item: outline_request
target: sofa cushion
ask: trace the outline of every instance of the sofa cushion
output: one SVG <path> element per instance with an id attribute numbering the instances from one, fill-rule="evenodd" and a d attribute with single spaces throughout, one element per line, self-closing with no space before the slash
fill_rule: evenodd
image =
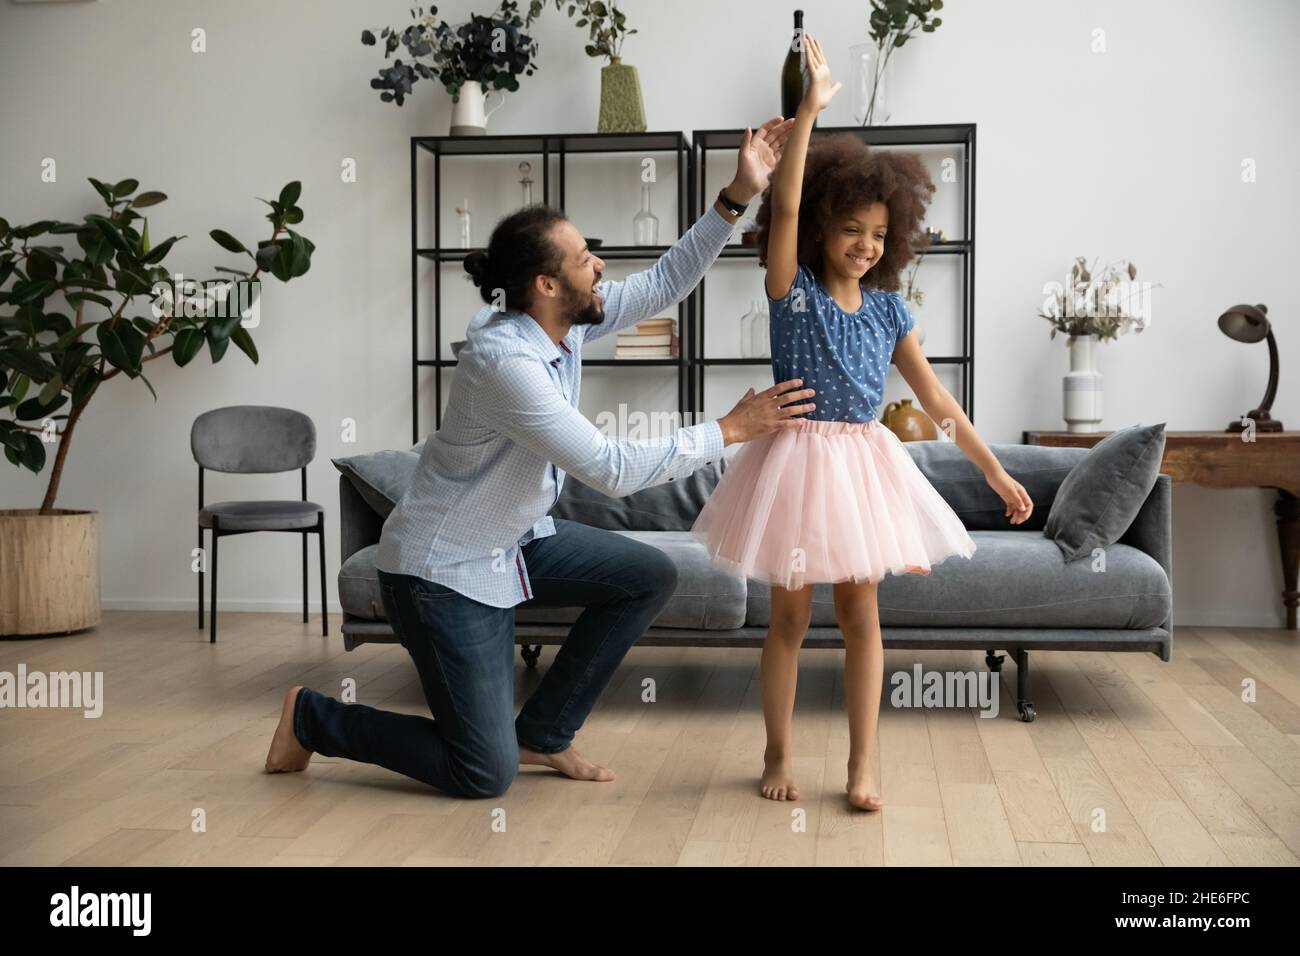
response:
<path id="1" fill-rule="evenodd" d="M 611 530 L 650 531 L 689 531 L 704 504 L 725 471 L 726 459 L 721 458 L 685 477 L 650 487 L 621 498 L 612 498 L 584 484 L 567 474 L 559 498 L 550 513 L 553 517 L 573 520 L 593 527 Z"/>
<path id="2" fill-rule="evenodd" d="M 1130 545 L 1113 544 L 1094 562 L 1067 562 L 1055 543 L 1036 532 L 1016 531 L 971 531 L 977 549 L 970 559 L 940 561 L 929 576 L 915 574 L 887 575 L 877 587 L 881 626 L 922 627 L 1150 628 L 1164 625 L 1172 606 L 1171 583 L 1156 560 Z M 748 626 L 767 627 L 771 619 L 770 587 L 755 581 L 748 582 Z M 814 585 L 812 626 L 836 626 L 832 584 Z"/>
<path id="3" fill-rule="evenodd" d="M 386 618 L 378 586 L 375 559 L 378 543 L 361 548 L 343 562 L 338 575 L 338 591 L 340 605 L 345 613 L 367 620 L 382 621 Z"/>
<path id="4" fill-rule="evenodd" d="M 1164 422 L 1149 426 L 1133 426 L 1112 432 L 1091 448 L 1085 458 L 1074 467 L 1061 483 L 1045 522 L 1044 534 L 1056 543 L 1068 562 L 1088 557 L 1098 548 L 1108 548 L 1124 534 L 1148 497 L 1159 473 L 1165 447 Z"/>
<path id="5" fill-rule="evenodd" d="M 905 447 L 922 473 L 969 530 L 1011 530 L 1005 504 L 988 483 L 986 477 L 954 442 L 943 440 L 904 442 Z M 1039 531 L 1044 527 L 1047 512 L 1059 486 L 1071 469 L 1087 456 L 1088 449 L 1017 444 L 989 444 L 990 450 L 1009 474 L 1023 485 L 1035 506 L 1030 518 L 1013 529 Z"/>
<path id="6" fill-rule="evenodd" d="M 386 519 L 404 494 L 411 481 L 425 443 L 423 440 L 408 450 L 397 449 L 385 450 L 330 460 L 349 481 L 370 507 L 382 518 Z"/>
<path id="7" fill-rule="evenodd" d="M 746 610 L 746 583 L 744 579 L 713 567 L 703 546 L 688 531 L 652 532 L 620 531 L 629 537 L 660 548 L 672 558 L 678 570 L 677 592 L 653 622 L 653 626 L 710 630 L 730 630 L 744 625 Z M 385 616 L 374 563 L 377 545 L 371 545 L 357 551 L 344 562 L 339 573 L 339 600 L 345 612 L 365 620 L 383 621 Z M 581 608 L 529 607 L 526 601 L 516 612 L 516 621 L 530 623 L 573 622 L 581 612 Z"/>
<path id="8" fill-rule="evenodd" d="M 678 580 L 675 594 L 653 622 L 651 626 L 708 630 L 729 630 L 744 626 L 746 610 L 746 583 L 744 578 L 714 567 L 703 545 L 687 531 L 648 532 L 644 531 L 618 531 L 633 539 L 654 546 L 667 553 L 677 567 Z M 573 622 L 581 612 L 582 608 L 553 608 L 529 607 L 526 601 L 517 611 L 516 620 L 521 623 Z"/>

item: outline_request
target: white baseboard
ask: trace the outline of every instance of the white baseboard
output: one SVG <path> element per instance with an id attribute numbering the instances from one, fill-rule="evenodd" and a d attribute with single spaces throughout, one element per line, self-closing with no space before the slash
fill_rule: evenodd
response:
<path id="1" fill-rule="evenodd" d="M 175 599 L 149 600 L 137 599 L 102 599 L 101 605 L 105 610 L 164 611 L 170 612 L 189 611 L 197 617 L 197 596 L 187 600 Z M 301 619 L 302 609 L 301 599 L 282 601 L 227 601 L 219 595 L 218 611 L 219 615 L 226 612 L 247 612 L 297 614 Z M 318 618 L 320 614 L 320 601 L 318 597 L 308 602 L 308 614 Z M 327 601 L 326 606 L 330 615 L 339 616 L 342 612 L 340 605 Z M 206 614 L 210 605 L 205 595 L 204 609 Z"/>

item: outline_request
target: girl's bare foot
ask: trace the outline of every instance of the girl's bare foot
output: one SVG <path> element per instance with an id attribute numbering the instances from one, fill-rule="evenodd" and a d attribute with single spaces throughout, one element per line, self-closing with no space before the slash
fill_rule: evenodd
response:
<path id="1" fill-rule="evenodd" d="M 291 687 L 284 699 L 281 715 L 266 758 L 265 769 L 268 773 L 302 771 L 308 766 L 312 753 L 301 745 L 293 732 L 293 720 L 295 703 L 302 686 Z"/>
<path id="2" fill-rule="evenodd" d="M 850 803 L 857 808 L 872 811 L 882 809 L 883 803 L 879 788 L 876 782 L 873 765 L 870 760 L 864 759 L 857 762 L 851 760 L 848 765 L 848 781 L 846 785 Z"/>
<path id="3" fill-rule="evenodd" d="M 764 760 L 765 768 L 760 783 L 760 791 L 765 798 L 776 800 L 798 800 L 798 789 L 793 779 L 793 769 L 790 761 L 784 756 L 770 756 L 765 754 Z"/>
<path id="4" fill-rule="evenodd" d="M 613 770 L 595 764 L 585 758 L 571 746 L 560 752 L 551 754 L 540 753 L 520 746 L 519 751 L 519 760 L 521 765 L 538 765 L 550 767 L 573 779 L 604 782 L 613 780 L 617 777 Z"/>

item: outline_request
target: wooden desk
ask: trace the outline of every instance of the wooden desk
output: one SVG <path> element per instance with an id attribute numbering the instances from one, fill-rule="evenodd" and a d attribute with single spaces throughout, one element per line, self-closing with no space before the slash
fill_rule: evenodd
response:
<path id="1" fill-rule="evenodd" d="M 1160 470 L 1174 481 L 1214 488 L 1275 488 L 1279 495 L 1274 505 L 1284 584 L 1283 599 L 1286 610 L 1286 628 L 1297 629 L 1298 579 L 1300 572 L 1300 431 L 1255 433 L 1253 441 L 1245 441 L 1242 434 L 1219 431 L 1165 431 L 1166 445 Z M 1111 432 L 1077 433 L 1053 431 L 1023 431 L 1022 443 L 1068 447 L 1091 447 Z"/>

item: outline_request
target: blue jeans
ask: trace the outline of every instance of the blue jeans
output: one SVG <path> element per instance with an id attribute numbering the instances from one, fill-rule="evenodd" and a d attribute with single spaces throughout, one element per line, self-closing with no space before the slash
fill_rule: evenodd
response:
<path id="1" fill-rule="evenodd" d="M 459 797 L 490 797 L 506 792 L 518 772 L 520 746 L 542 753 L 556 753 L 568 748 L 629 648 L 640 638 L 672 596 L 677 580 L 676 566 L 661 550 L 612 532 L 557 518 L 555 535 L 532 540 L 522 548 L 535 597 L 518 607 L 584 607 L 534 693 L 514 717 L 514 608 L 495 608 L 417 576 L 377 572 L 387 620 L 416 665 L 432 718 L 389 712 L 360 704 L 345 704 L 303 687 L 294 707 L 294 733 L 303 747 L 325 756 L 341 756 L 391 769 Z"/>

